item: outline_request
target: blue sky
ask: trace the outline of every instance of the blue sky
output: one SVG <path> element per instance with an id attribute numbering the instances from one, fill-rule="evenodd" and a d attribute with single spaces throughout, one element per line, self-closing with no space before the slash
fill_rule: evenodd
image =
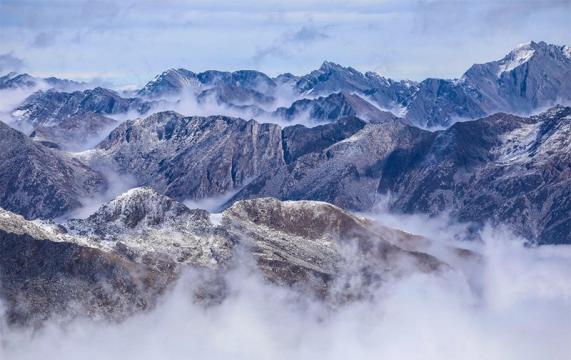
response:
<path id="1" fill-rule="evenodd" d="M 248 0 L 237 1 L 129 0 L 118 1 L 104 0 L 0 0 L 0 71 L 19 70 L 42 76 L 52 75 L 83 80 L 96 78 L 117 86 L 142 84 L 167 68 L 184 67 L 194 71 L 210 69 L 232 70 L 241 69 L 257 69 L 273 75 L 286 71 L 298 74 L 306 73 L 326 60 L 400 79 L 406 78 L 418 80 L 428 77 L 459 77 L 471 64 L 498 59 L 518 44 L 532 40 L 539 40 L 562 45 L 571 44 L 571 0 L 544 1 L 408 0 L 371 1 L 305 0 L 274 1 Z"/>

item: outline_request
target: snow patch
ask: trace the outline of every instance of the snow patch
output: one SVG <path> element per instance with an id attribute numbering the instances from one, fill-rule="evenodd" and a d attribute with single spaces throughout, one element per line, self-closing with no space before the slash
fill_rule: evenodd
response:
<path id="1" fill-rule="evenodd" d="M 571 59 L 571 47 L 567 46 L 564 46 L 562 50 L 563 50 L 563 52 L 564 56 L 568 58 L 569 59 Z"/>
<path id="2" fill-rule="evenodd" d="M 507 164 L 508 163 L 521 162 L 529 159 L 528 149 L 533 145 L 537 138 L 541 123 L 536 123 L 534 124 L 527 124 L 504 135 L 502 139 L 502 145 L 498 150 L 498 162 Z"/>
<path id="3" fill-rule="evenodd" d="M 508 54 L 505 58 L 499 61 L 498 66 L 498 76 L 505 72 L 510 71 L 520 66 L 530 60 L 535 53 L 535 51 L 532 47 L 530 43 L 519 45 L 515 50 L 514 50 Z"/>

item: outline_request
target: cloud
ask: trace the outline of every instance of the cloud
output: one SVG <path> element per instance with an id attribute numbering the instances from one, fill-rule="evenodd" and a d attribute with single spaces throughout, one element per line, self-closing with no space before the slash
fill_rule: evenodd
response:
<path id="1" fill-rule="evenodd" d="M 24 61 L 18 57 L 14 56 L 12 52 L 0 54 L 0 73 L 4 73 L 6 72 L 13 71 L 17 72 L 21 70 L 25 65 Z"/>
<path id="2" fill-rule="evenodd" d="M 45 48 L 50 46 L 54 44 L 57 37 L 57 34 L 54 32 L 39 32 L 34 38 L 31 44 L 32 47 L 39 48 Z"/>
<path id="3" fill-rule="evenodd" d="M 272 42 L 272 44 L 266 47 L 257 50 L 252 59 L 257 63 L 262 61 L 269 57 L 286 57 L 291 56 L 291 51 L 294 49 L 299 50 L 310 44 L 330 38 L 330 35 L 327 34 L 324 27 L 319 27 L 309 24 L 310 25 L 305 25 L 293 32 L 286 32 Z"/>
<path id="4" fill-rule="evenodd" d="M 138 186 L 137 180 L 131 174 L 120 174 L 107 164 L 101 162 L 96 159 L 90 159 L 90 152 L 89 150 L 82 154 L 79 152 L 79 158 L 88 162 L 91 167 L 102 174 L 105 178 L 107 185 L 106 190 L 102 193 L 97 194 L 93 196 L 80 199 L 82 206 L 69 212 L 61 217 L 56 221 L 63 221 L 72 218 L 85 218 L 97 211 L 103 204 L 110 201 L 119 195 L 129 190 Z"/>
<path id="5" fill-rule="evenodd" d="M 320 40 L 329 38 L 330 36 L 321 29 L 316 28 L 313 26 L 304 26 L 292 34 L 287 40 L 296 43 L 309 43 Z"/>

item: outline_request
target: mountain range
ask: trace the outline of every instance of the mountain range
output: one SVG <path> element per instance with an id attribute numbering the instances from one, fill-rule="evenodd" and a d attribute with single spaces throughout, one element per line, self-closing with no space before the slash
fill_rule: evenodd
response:
<path id="1" fill-rule="evenodd" d="M 21 103 L 0 112 L 8 114 L 0 125 L 0 294 L 12 323 L 35 324 L 60 314 L 120 320 L 134 313 L 152 308 L 186 268 L 200 269 L 200 285 L 194 296 L 202 304 L 216 303 L 226 296 L 225 274 L 245 263 L 273 284 L 293 288 L 334 307 L 361 297 L 388 279 L 417 272 L 432 273 L 463 270 L 459 263 L 479 261 L 481 255 L 428 238 L 380 225 L 369 217 L 383 206 L 394 215 L 444 216 L 467 227 L 474 242 L 486 225 L 505 227 L 533 245 L 571 244 L 571 75 L 571 48 L 532 41 L 517 47 L 502 59 L 472 66 L 458 80 L 428 79 L 420 82 L 392 80 L 371 72 L 364 73 L 329 62 L 302 77 L 287 73 L 272 77 L 254 70 L 193 72 L 185 69 L 169 69 L 136 91 L 118 91 L 65 80 L 10 73 L 0 78 L 0 92 L 25 90 L 31 92 Z M 194 208 L 210 202 L 217 203 L 207 209 Z"/>
<path id="2" fill-rule="evenodd" d="M 264 121 L 278 120 L 293 121 L 300 116 L 316 122 L 334 121 L 343 116 L 360 116 L 366 118 L 382 118 L 385 111 L 405 119 L 415 126 L 426 128 L 446 128 L 458 121 L 475 119 L 498 112 L 505 112 L 523 115 L 544 110 L 558 104 L 567 105 L 571 98 L 571 51 L 569 47 L 531 41 L 516 48 L 500 60 L 474 65 L 458 79 L 427 79 L 420 82 L 391 80 L 372 72 L 362 73 L 350 67 L 344 67 L 327 61 L 318 69 L 302 76 L 285 74 L 272 78 L 258 71 L 246 70 L 232 72 L 208 71 L 197 73 L 184 69 L 169 69 L 137 91 L 123 94 L 101 88 L 70 92 L 61 90 L 76 88 L 82 84 L 56 78 L 38 79 L 26 74 L 9 74 L 0 78 L 0 89 L 19 87 L 32 87 L 42 83 L 53 89 L 32 95 L 13 111 L 14 123 L 24 123 L 33 127 L 45 122 L 56 123 L 79 112 L 93 112 L 103 115 L 135 113 L 145 114 L 162 110 L 177 110 L 179 105 L 191 98 L 205 115 L 226 115 L 253 118 Z"/>

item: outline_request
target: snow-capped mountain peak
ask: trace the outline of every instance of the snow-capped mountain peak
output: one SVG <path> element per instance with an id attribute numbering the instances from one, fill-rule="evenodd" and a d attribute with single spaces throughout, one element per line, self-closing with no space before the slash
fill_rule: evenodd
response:
<path id="1" fill-rule="evenodd" d="M 508 55 L 498 62 L 498 75 L 506 71 L 510 71 L 523 64 L 530 60 L 535 53 L 538 44 L 532 41 L 532 42 L 521 44 L 509 53 Z"/>

